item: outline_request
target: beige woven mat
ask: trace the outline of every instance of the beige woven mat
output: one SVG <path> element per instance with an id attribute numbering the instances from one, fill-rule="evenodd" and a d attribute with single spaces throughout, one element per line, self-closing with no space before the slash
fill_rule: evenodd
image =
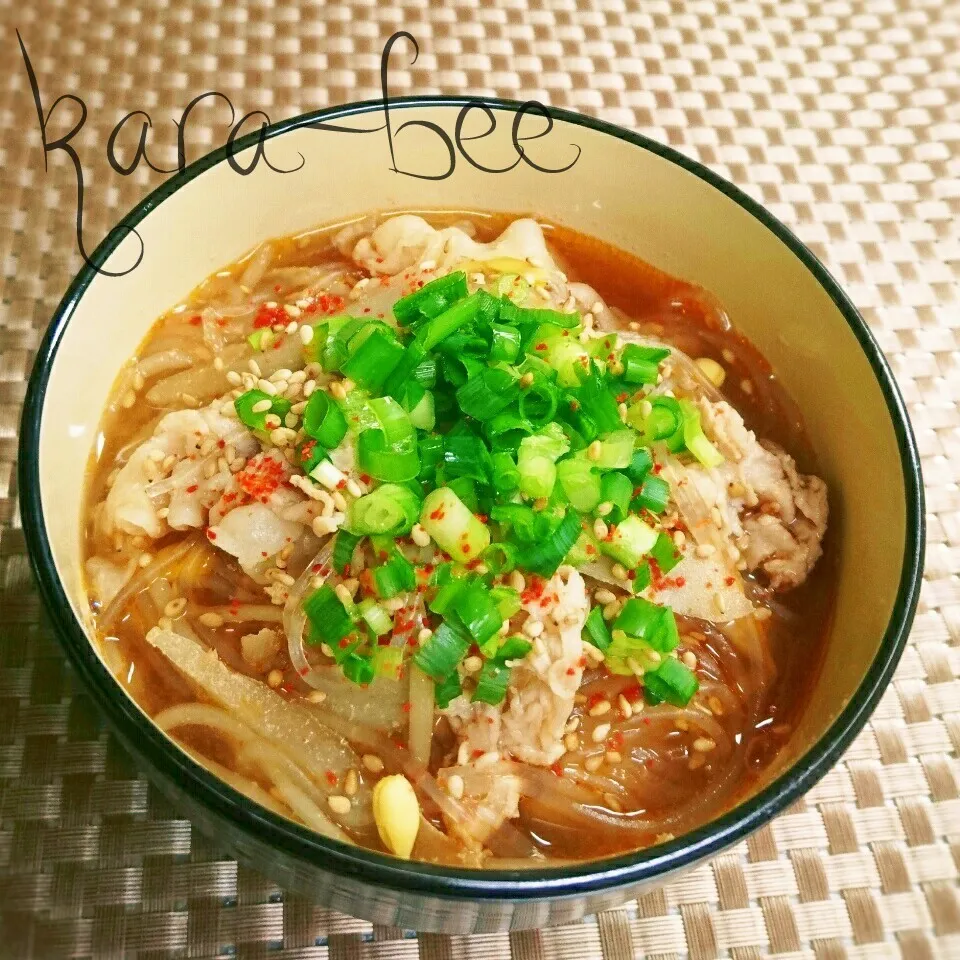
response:
<path id="1" fill-rule="evenodd" d="M 0 0 L 3 52 L 0 86 L 0 262 L 3 274 L 0 357 L 0 955 L 18 957 L 219 955 L 336 958 L 625 958 L 644 955 L 710 957 L 959 957 L 960 750 L 960 415 L 960 3 L 941 0 L 796 1 L 514 0 L 502 3 L 357 0 L 336 4 L 248 3 L 91 0 Z M 463 92 L 526 96 L 600 115 L 674 145 L 744 187 L 796 231 L 828 265 L 864 312 L 892 362 L 911 410 L 924 460 L 930 515 L 926 579 L 911 645 L 871 724 L 842 762 L 806 799 L 742 846 L 654 895 L 572 927 L 507 936 L 415 937 L 328 912 L 291 896 L 226 858 L 164 804 L 101 727 L 70 678 L 39 611 L 19 529 L 14 471 L 20 404 L 40 334 L 76 267 L 74 174 L 60 154 L 45 173 L 36 116 L 14 28 L 22 32 L 47 108 L 60 93 L 78 93 L 90 111 L 79 137 L 87 184 L 85 235 L 90 250 L 111 223 L 163 177 L 143 167 L 127 178 L 108 169 L 103 151 L 111 128 L 126 111 L 148 109 L 156 125 L 152 160 L 166 166 L 176 156 L 173 117 L 205 89 L 224 90 L 242 112 L 262 108 L 275 120 L 324 105 L 379 95 L 379 53 L 390 32 L 406 27 L 421 41 L 422 57 L 412 70 L 393 65 L 393 92 Z M 199 106 L 186 127 L 189 158 L 223 142 L 225 106 Z"/>

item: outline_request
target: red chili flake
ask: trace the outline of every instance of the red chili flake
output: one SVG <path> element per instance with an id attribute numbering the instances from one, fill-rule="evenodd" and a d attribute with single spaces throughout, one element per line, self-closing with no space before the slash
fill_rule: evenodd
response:
<path id="1" fill-rule="evenodd" d="M 547 350 L 547 344 L 543 342 L 536 344 L 535 349 L 538 351 L 543 351 Z"/>
<path id="2" fill-rule="evenodd" d="M 336 773 L 332 770 L 327 770 L 325 775 L 329 785 L 332 786 L 336 786 L 338 781 Z"/>
<path id="3" fill-rule="evenodd" d="M 652 471 L 655 475 L 659 475 L 662 470 L 662 464 L 658 463 L 654 463 L 652 467 Z"/>
<path id="4" fill-rule="evenodd" d="M 585 707 L 586 712 L 590 712 L 598 703 L 607 699 L 605 695 L 599 692 L 593 694 L 588 697 Z"/>
<path id="5" fill-rule="evenodd" d="M 299 672 L 300 676 L 304 677 L 308 675 L 310 671 L 310 666 L 305 666 L 300 668 Z"/>
<path id="6" fill-rule="evenodd" d="M 733 576 L 729 576 L 727 577 L 726 577 L 724 581 L 725 583 L 728 587 L 733 585 L 735 581 Z"/>
<path id="7" fill-rule="evenodd" d="M 194 484 L 187 487 L 185 491 L 188 494 L 196 492 L 198 489 L 198 484 Z"/>
<path id="8" fill-rule="evenodd" d="M 365 484 L 371 483 L 371 477 L 365 473 L 360 473 L 360 480 Z"/>
<path id="9" fill-rule="evenodd" d="M 341 490 L 345 489 L 347 484 L 345 479 L 341 479 L 336 485 L 336 490 Z"/>
<path id="10" fill-rule="evenodd" d="M 189 320 L 190 325 L 199 326 L 202 324 L 202 317 L 199 315 L 193 315 Z"/>
<path id="11" fill-rule="evenodd" d="M 470 548 L 469 544 L 463 544 L 461 547 L 461 551 L 465 554 L 467 554 L 470 552 Z"/>
<path id="12" fill-rule="evenodd" d="M 623 392 L 618 394 L 616 398 L 616 403 L 621 403 L 626 402 L 629 396 L 628 392 Z"/>
<path id="13" fill-rule="evenodd" d="M 549 767 L 550 771 L 557 777 L 562 777 L 564 772 L 561 764 L 557 761 Z"/>
<path id="14" fill-rule="evenodd" d="M 675 583 L 677 587 L 683 587 L 685 584 L 685 579 L 686 578 L 682 577 L 675 578 Z"/>
<path id="15" fill-rule="evenodd" d="M 266 304 L 261 304 L 254 318 L 253 323 L 254 329 L 268 328 L 278 324 L 286 325 L 289 321 L 286 313 L 281 306 L 268 307 Z"/>
<path id="16" fill-rule="evenodd" d="M 487 514 L 480 513 L 476 515 L 477 519 L 484 524 L 488 524 L 489 518 Z"/>
<path id="17" fill-rule="evenodd" d="M 206 533 L 207 537 L 212 541 L 216 540 L 216 532 L 209 528 L 207 528 Z"/>
<path id="18" fill-rule="evenodd" d="M 484 751 L 479 749 L 474 749 L 471 754 L 472 759 L 476 760 L 477 759 L 484 754 Z"/>
<path id="19" fill-rule="evenodd" d="M 412 705 L 409 701 L 402 703 L 402 708 L 403 712 L 408 713 L 412 710 Z"/>
<path id="20" fill-rule="evenodd" d="M 349 637 L 345 637 L 340 640 L 338 645 L 340 649 L 345 649 L 350 645 L 351 641 Z"/>
<path id="21" fill-rule="evenodd" d="M 430 519 L 435 520 L 442 520 L 444 517 L 444 512 L 442 507 L 437 507 L 430 515 Z"/>
<path id="22" fill-rule="evenodd" d="M 576 671 L 573 667 L 569 667 L 566 671 L 566 675 L 570 676 L 574 676 L 576 675 Z"/>
<path id="23" fill-rule="evenodd" d="M 569 330 L 565 329 L 562 332 L 562 336 L 567 337 L 569 336 Z"/>
<path id="24" fill-rule="evenodd" d="M 597 553 L 596 548 L 592 544 L 588 543 L 585 548 L 585 552 L 591 555 Z"/>
<path id="25" fill-rule="evenodd" d="M 283 344 L 285 338 L 281 337 L 276 340 L 272 347 L 273 350 L 279 350 Z"/>
<path id="26" fill-rule="evenodd" d="M 627 576 L 629 580 L 634 580 L 636 576 L 636 571 L 634 570 L 630 570 L 627 572 Z"/>
<path id="27" fill-rule="evenodd" d="M 618 730 L 613 732 L 607 740 L 607 744 L 614 749 L 618 749 L 624 744 L 624 736 L 622 732 Z"/>
<path id="28" fill-rule="evenodd" d="M 569 406 L 570 410 L 576 412 L 581 407 L 578 401 L 572 398 L 569 402 Z"/>
<path id="29" fill-rule="evenodd" d="M 319 572 L 321 568 L 321 564 L 317 563 L 312 565 L 311 570 L 315 574 Z"/>
<path id="30" fill-rule="evenodd" d="M 266 551 L 261 551 L 261 555 L 265 558 L 269 556 L 268 552 Z"/>

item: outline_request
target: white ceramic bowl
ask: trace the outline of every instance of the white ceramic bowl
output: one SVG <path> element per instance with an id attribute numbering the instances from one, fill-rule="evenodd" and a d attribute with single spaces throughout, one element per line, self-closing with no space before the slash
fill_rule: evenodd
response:
<path id="1" fill-rule="evenodd" d="M 142 237 L 142 263 L 119 278 L 82 269 L 57 310 L 41 348 L 26 402 L 20 455 L 20 485 L 25 531 L 43 596 L 72 664 L 123 741 L 161 788 L 199 825 L 235 853 L 284 883 L 341 910 L 388 924 L 454 932 L 555 924 L 622 901 L 736 842 L 767 821 L 825 773 L 864 724 L 892 674 L 909 630 L 919 588 L 923 542 L 923 508 L 918 456 L 901 398 L 878 347 L 856 310 L 814 256 L 772 216 L 725 181 L 668 148 L 610 125 L 556 110 L 551 133 L 521 142 L 527 157 L 519 160 L 510 132 L 516 106 L 498 101 L 488 116 L 472 108 L 462 128 L 465 154 L 452 142 L 464 101 L 438 98 L 398 101 L 389 111 L 393 151 L 386 130 L 363 133 L 315 128 L 317 122 L 354 130 L 381 127 L 385 118 L 380 103 L 342 107 L 281 123 L 270 129 L 266 152 L 273 165 L 299 170 L 279 175 L 261 162 L 248 177 L 236 173 L 220 149 L 167 182 L 128 215 L 93 257 L 107 269 L 120 273 L 136 261 Z M 802 411 L 831 494 L 831 520 L 838 553 L 838 595 L 823 671 L 799 728 L 758 792 L 702 829 L 646 851 L 572 868 L 505 873 L 457 871 L 402 861 L 329 841 L 250 802 L 200 768 L 150 722 L 106 668 L 90 639 L 90 623 L 81 575 L 80 516 L 87 459 L 99 442 L 98 424 L 111 384 L 156 317 L 218 267 L 236 259 L 264 239 L 378 210 L 430 208 L 533 212 L 609 241 L 719 296 L 735 324 L 769 360 Z M 424 180 L 390 168 L 435 175 L 450 166 L 450 152 L 438 129 L 450 140 L 455 164 L 446 179 Z M 544 129 L 544 120 L 526 115 L 519 124 L 522 138 Z M 251 138 L 239 143 L 238 163 L 248 165 L 256 146 Z M 484 140 L 465 140 L 486 129 L 492 117 L 498 128 Z M 466 155 L 486 167 L 513 168 L 496 174 L 480 170 Z M 565 172 L 545 173 L 533 166 L 560 168 L 577 159 Z"/>

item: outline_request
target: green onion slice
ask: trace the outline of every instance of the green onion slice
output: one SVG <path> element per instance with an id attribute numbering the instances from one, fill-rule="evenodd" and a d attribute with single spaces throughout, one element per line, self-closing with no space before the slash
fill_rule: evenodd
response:
<path id="1" fill-rule="evenodd" d="M 414 661 L 419 668 L 436 682 L 441 683 L 451 675 L 468 652 L 472 640 L 444 620 L 414 656 Z"/>
<path id="2" fill-rule="evenodd" d="M 303 413 L 303 426 L 304 432 L 328 449 L 333 449 L 341 443 L 347 433 L 347 423 L 343 413 L 337 405 L 332 402 L 328 394 L 320 390 L 316 390 L 311 394 Z"/>

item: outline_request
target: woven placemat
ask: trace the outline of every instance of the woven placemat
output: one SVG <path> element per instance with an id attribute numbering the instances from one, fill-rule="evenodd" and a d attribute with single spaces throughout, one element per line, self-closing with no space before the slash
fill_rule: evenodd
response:
<path id="1" fill-rule="evenodd" d="M 267 955 L 288 958 L 526 958 L 737 957 L 960 957 L 960 763 L 960 428 L 960 3 L 941 0 L 795 0 L 652 0 L 635 4 L 619 0 L 511 0 L 488 5 L 471 0 L 358 0 L 327 4 L 72 0 L 0 1 L 4 57 L 0 75 L 0 606 L 0 957 Z M 106 164 L 106 140 L 121 115 L 141 108 L 153 116 L 150 157 L 159 166 L 176 160 L 175 118 L 196 95 L 215 88 L 229 95 L 240 114 L 261 108 L 275 120 L 332 103 L 379 96 L 379 53 L 391 32 L 406 28 L 420 41 L 421 57 L 411 69 L 399 55 L 391 72 L 392 93 L 495 93 L 572 107 L 647 133 L 700 160 L 746 189 L 799 234 L 847 288 L 891 359 L 917 430 L 928 491 L 929 550 L 920 610 L 901 668 L 868 727 L 840 764 L 807 797 L 745 844 L 641 901 L 563 929 L 463 938 L 415 935 L 335 914 L 289 895 L 226 857 L 163 802 L 104 729 L 72 680 L 38 606 L 20 529 L 14 468 L 20 408 L 38 339 L 79 261 L 75 237 L 76 177 L 62 151 L 44 168 L 37 114 L 14 28 L 19 28 L 47 110 L 59 94 L 75 93 L 87 101 L 87 122 L 73 141 L 85 170 L 84 239 L 90 250 L 114 221 L 164 177 L 144 166 L 122 178 Z M 185 127 L 186 156 L 193 159 L 223 142 L 230 110 L 209 100 L 196 108 Z M 47 139 L 69 130 L 77 104 L 63 103 L 53 117 Z"/>

